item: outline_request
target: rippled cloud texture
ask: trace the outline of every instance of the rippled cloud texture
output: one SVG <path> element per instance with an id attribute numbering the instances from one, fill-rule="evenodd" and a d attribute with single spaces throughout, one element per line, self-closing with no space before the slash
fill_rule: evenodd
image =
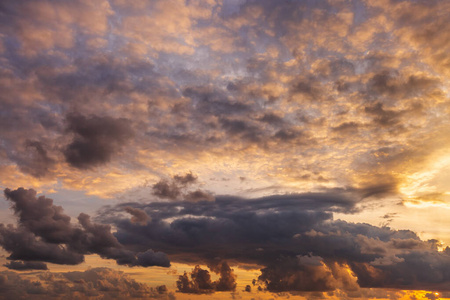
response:
<path id="1" fill-rule="evenodd" d="M 450 2 L 443 0 L 333 0 L 323 1 L 182 0 L 5 1 L 0 6 L 0 185 L 5 197 L 1 208 L 0 245 L 3 250 L 0 289 L 19 299 L 31 294 L 79 297 L 113 297 L 167 298 L 202 295 L 242 298 L 299 297 L 360 298 L 443 297 L 450 287 L 450 220 L 450 101 Z M 134 277 L 104 267 L 66 273 L 51 271 L 56 265 L 80 266 L 90 254 L 114 261 L 129 273 L 137 267 L 174 269 L 180 263 L 192 267 L 148 286 Z M 98 282 L 119 282 L 115 290 L 104 288 L 91 278 L 98 276 Z M 245 283 L 237 274 L 246 271 L 255 281 Z"/>

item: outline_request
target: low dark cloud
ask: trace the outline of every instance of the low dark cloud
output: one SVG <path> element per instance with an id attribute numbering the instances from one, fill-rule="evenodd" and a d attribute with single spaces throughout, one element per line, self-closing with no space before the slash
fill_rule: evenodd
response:
<path id="1" fill-rule="evenodd" d="M 429 289 L 448 290 L 450 275 L 445 269 L 450 267 L 450 257 L 444 252 L 438 252 L 435 241 L 422 241 L 414 232 L 406 230 L 392 230 L 387 227 L 378 227 L 366 224 L 333 220 L 333 212 L 351 213 L 356 211 L 357 203 L 363 198 L 376 196 L 380 193 L 390 193 L 391 186 L 380 186 L 358 191 L 333 190 L 328 193 L 318 193 L 283 195 L 254 199 L 247 199 L 219 196 L 213 201 L 189 202 L 185 201 L 148 203 L 127 203 L 105 209 L 99 216 L 101 220 L 115 224 L 117 228 L 116 238 L 123 244 L 136 249 L 145 249 L 151 245 L 168 254 L 171 260 L 188 263 L 214 264 L 218 259 L 262 266 L 259 285 L 272 292 L 295 291 L 332 291 L 339 289 L 354 291 L 362 287 L 385 287 L 401 289 Z M 212 291 L 210 278 L 198 269 L 190 280 L 188 275 L 180 277 L 180 289 L 193 293 Z M 152 218 L 150 223 L 143 227 L 119 215 L 123 206 L 135 207 L 145 211 Z M 201 280 L 195 284 L 197 274 Z"/>
<path id="2" fill-rule="evenodd" d="M 3 265 L 9 269 L 22 271 L 27 270 L 48 270 L 47 265 L 44 263 L 40 262 L 26 261 L 27 262 L 19 261 L 12 261 Z"/>
<path id="3" fill-rule="evenodd" d="M 175 300 L 175 295 L 167 290 L 165 286 L 152 287 L 136 281 L 120 271 L 113 270 L 108 268 L 93 268 L 82 272 L 52 273 L 49 272 L 37 274 L 37 280 L 31 281 L 24 276 L 16 272 L 6 271 L 0 272 L 0 298 L 5 299 L 79 299 L 80 297 L 84 299 L 92 298 L 111 299 L 158 299 Z"/>
<path id="4" fill-rule="evenodd" d="M 82 213 L 78 216 L 78 225 L 72 224 L 69 216 L 64 213 L 62 207 L 53 205 L 53 200 L 44 196 L 37 197 L 34 190 L 20 188 L 16 190 L 6 189 L 4 192 L 7 200 L 11 202 L 15 214 L 18 218 L 18 226 L 0 224 L 0 245 L 10 254 L 9 259 L 15 260 L 49 262 L 60 264 L 78 264 L 84 261 L 84 255 L 96 253 L 102 257 L 116 260 L 117 264 L 132 266 L 171 266 L 166 254 L 159 252 L 155 252 L 149 248 L 138 252 L 127 249 L 121 244 L 111 232 L 111 226 L 92 222 L 89 215 Z M 131 208 L 135 213 L 138 209 Z"/>
<path id="5" fill-rule="evenodd" d="M 81 169 L 85 169 L 104 164 L 110 161 L 113 155 L 123 147 L 125 142 L 131 138 L 133 134 L 130 121 L 123 118 L 117 119 L 110 117 L 91 116 L 87 117 L 75 114 L 69 114 L 67 117 L 68 126 L 67 130 L 75 135 L 73 141 L 64 149 L 63 153 L 68 163 L 74 167 Z"/>

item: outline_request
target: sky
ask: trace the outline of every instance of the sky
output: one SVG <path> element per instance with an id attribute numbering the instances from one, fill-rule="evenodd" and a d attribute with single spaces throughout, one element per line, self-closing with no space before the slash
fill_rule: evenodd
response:
<path id="1" fill-rule="evenodd" d="M 0 2 L 0 261 L 0 299 L 221 299 L 450 299 L 450 1 L 444 0 L 145 0 L 5 0 Z"/>

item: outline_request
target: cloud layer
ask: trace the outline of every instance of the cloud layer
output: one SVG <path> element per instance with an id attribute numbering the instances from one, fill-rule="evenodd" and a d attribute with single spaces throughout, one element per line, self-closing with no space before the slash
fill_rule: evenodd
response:
<path id="1" fill-rule="evenodd" d="M 431 186 L 439 201 L 446 199 L 444 188 L 424 180 L 417 187 L 410 183 L 410 177 L 428 167 L 433 160 L 447 157 L 449 124 L 445 117 L 448 111 L 447 17 L 449 8 L 446 1 L 356 1 L 354 5 L 339 1 L 319 3 L 307 1 L 241 1 L 229 3 L 218 1 L 141 1 L 127 6 L 121 0 L 109 1 L 58 3 L 37 0 L 28 2 L 6 1 L 2 8 L 1 64 L 2 111 L 9 112 L 2 117 L 2 181 L 6 187 L 16 188 L 30 181 L 35 188 L 48 187 L 58 179 L 67 188 L 86 190 L 90 193 L 106 197 L 140 186 L 147 180 L 190 170 L 207 178 L 248 178 L 251 189 L 266 186 L 298 187 L 305 190 L 327 187 L 351 186 L 361 188 L 379 181 L 394 182 L 407 201 L 427 201 L 426 185 Z"/>
<path id="2" fill-rule="evenodd" d="M 378 227 L 362 223 L 352 223 L 333 219 L 333 212 L 340 211 L 350 212 L 354 210 L 355 202 L 335 191 L 331 193 L 274 196 L 256 199 L 245 199 L 217 196 L 215 201 L 191 202 L 127 203 L 104 209 L 100 216 L 101 221 L 114 223 L 118 230 L 115 235 L 122 244 L 138 249 L 145 249 L 151 245 L 168 254 L 174 261 L 216 264 L 218 260 L 226 260 L 241 264 L 251 264 L 263 267 L 259 279 L 262 285 L 272 292 L 293 291 L 332 291 L 338 289 L 353 291 L 363 287 L 379 287 L 401 289 L 427 289 L 448 290 L 450 259 L 448 247 L 444 252 L 437 252 L 438 240 L 423 241 L 414 232 L 407 230 L 393 230 L 388 227 Z M 180 278 L 180 290 L 191 290 L 196 293 L 213 289 L 214 284 L 210 282 L 205 270 L 195 269 L 191 282 L 186 275 Z M 145 211 L 152 221 L 143 226 L 131 221 L 121 213 L 124 207 L 131 207 Z M 196 283 L 197 275 L 204 279 Z"/>
<path id="3" fill-rule="evenodd" d="M 4 192 L 7 200 L 11 201 L 13 210 L 18 219 L 18 226 L 0 224 L 0 244 L 10 255 L 7 259 L 26 261 L 24 262 L 12 262 L 6 265 L 8 268 L 45 269 L 45 264 L 35 262 L 49 262 L 59 264 L 75 265 L 84 262 L 84 255 L 91 254 L 98 254 L 104 258 L 115 259 L 118 264 L 132 266 L 161 266 L 166 267 L 171 266 L 166 254 L 148 249 L 141 252 L 136 252 L 126 249 L 114 236 L 111 232 L 111 226 L 92 222 L 89 215 L 82 213 L 78 216 L 78 225 L 72 224 L 69 216 L 64 213 L 62 207 L 53 205 L 53 200 L 44 196 L 36 197 L 36 193 L 33 189 L 28 190 L 21 188 L 16 190 L 6 189 Z"/>
<path id="4" fill-rule="evenodd" d="M 25 276 L 11 271 L 4 271 L 0 272 L 0 289 L 2 299 L 47 299 L 51 297 L 54 299 L 101 299 L 122 299 L 126 298 L 147 299 L 164 299 L 171 300 L 175 299 L 174 293 L 168 293 L 166 286 L 161 286 L 154 288 L 142 283 L 139 283 L 122 272 L 106 268 L 95 268 L 82 272 L 50 273 L 38 273 L 37 280 L 29 279 Z"/>

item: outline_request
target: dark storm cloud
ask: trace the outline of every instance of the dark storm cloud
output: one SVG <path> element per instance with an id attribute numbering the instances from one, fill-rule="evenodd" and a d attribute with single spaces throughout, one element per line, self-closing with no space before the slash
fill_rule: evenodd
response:
<path id="1" fill-rule="evenodd" d="M 107 268 L 93 268 L 82 272 L 52 273 L 49 272 L 37 274 L 37 280 L 31 281 L 24 276 L 16 272 L 6 271 L 0 272 L 0 298 L 5 299 L 50 299 L 75 299 L 80 298 L 87 299 L 92 297 L 106 299 L 158 299 L 175 300 L 174 294 L 167 292 L 167 288 L 163 286 L 152 287 L 136 281 L 122 272 Z"/>
<path id="2" fill-rule="evenodd" d="M 19 261 L 12 261 L 3 265 L 9 269 L 22 271 L 23 270 L 48 270 L 47 265 L 44 263 L 40 262 L 26 261 L 27 262 Z"/>
<path id="3" fill-rule="evenodd" d="M 100 117 L 95 115 L 88 117 L 75 114 L 71 114 L 67 116 L 68 127 L 68 131 L 75 134 L 73 141 L 65 148 L 63 152 L 67 162 L 73 166 L 80 169 L 87 169 L 95 166 L 104 164 L 110 161 L 112 156 L 122 148 L 125 142 L 129 140 L 133 134 L 130 121 L 123 118 L 117 119 L 109 117 Z"/>
<path id="4" fill-rule="evenodd" d="M 11 254 L 7 259 L 30 261 L 40 261 L 49 262 L 57 264 L 66 264 L 73 265 L 81 263 L 84 261 L 84 256 L 70 249 L 63 248 L 59 244 L 49 243 L 39 239 L 37 236 L 23 227 L 18 227 L 16 228 L 11 225 L 5 226 L 4 224 L 0 224 L 0 244 L 3 248 L 5 250 Z"/>
<path id="5" fill-rule="evenodd" d="M 322 193 L 274 196 L 256 199 L 246 199 L 218 196 L 215 201 L 191 202 L 182 201 L 165 203 L 158 202 L 146 204 L 128 203 L 103 210 L 99 217 L 105 222 L 113 222 L 117 228 L 116 238 L 123 244 L 138 249 L 144 249 L 151 245 L 167 253 L 174 261 L 212 264 L 218 259 L 240 263 L 249 263 L 263 266 L 259 279 L 261 285 L 273 292 L 292 291 L 332 291 L 339 288 L 350 291 L 363 287 L 418 288 L 424 289 L 431 288 L 447 290 L 450 276 L 446 270 L 450 265 L 450 258 L 447 254 L 438 252 L 434 242 L 424 242 L 413 232 L 405 230 L 396 231 L 388 228 L 333 220 L 332 212 L 354 212 L 359 198 L 372 197 L 380 193 L 390 193 L 391 186 L 380 186 L 358 191 L 358 197 L 341 189 Z M 135 207 L 143 210 L 153 219 L 147 226 L 140 226 L 121 216 L 122 206 Z M 183 275 L 180 279 L 180 289 L 193 293 L 212 291 L 208 276 L 198 270 L 205 278 L 196 285 L 204 288 L 194 288 L 195 280 Z M 349 275 L 347 267 L 357 275 L 357 279 Z"/>
<path id="6" fill-rule="evenodd" d="M 0 245 L 11 255 L 7 258 L 14 260 L 51 262 L 58 264 L 78 264 L 84 261 L 84 255 L 96 253 L 104 258 L 114 259 L 118 264 L 132 266 L 171 266 L 166 254 L 159 252 L 155 252 L 148 248 L 139 252 L 129 250 L 119 243 L 116 238 L 111 232 L 111 226 L 92 222 L 87 214 L 81 213 L 78 217 L 79 226 L 73 225 L 69 216 L 64 213 L 62 207 L 53 205 L 53 200 L 44 196 L 36 197 L 36 193 L 33 189 L 28 190 L 21 188 L 15 190 L 5 189 L 5 196 L 12 204 L 12 208 L 18 219 L 18 227 L 0 224 Z"/>
<path id="7" fill-rule="evenodd" d="M 74 229 L 70 223 L 70 217 L 64 213 L 62 207 L 53 205 L 53 200 L 44 196 L 36 197 L 36 192 L 33 190 L 19 189 L 15 190 L 5 189 L 4 193 L 6 197 L 12 204 L 12 208 L 22 227 L 35 234 L 41 237 L 46 241 L 56 243 L 67 242 Z"/>

